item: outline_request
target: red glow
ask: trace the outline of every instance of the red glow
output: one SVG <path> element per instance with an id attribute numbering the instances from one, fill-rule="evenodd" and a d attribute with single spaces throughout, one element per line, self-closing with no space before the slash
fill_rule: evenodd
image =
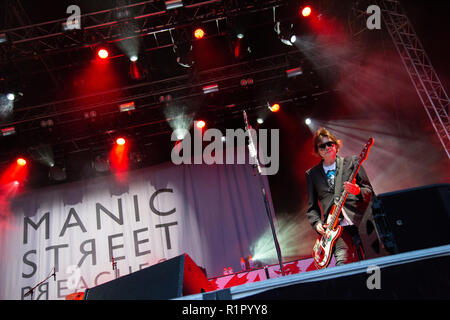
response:
<path id="1" fill-rule="evenodd" d="M 301 12 L 301 13 L 303 17 L 307 17 L 310 16 L 310 15 L 312 11 L 310 7 L 308 6 L 307 6 L 303 8 Z"/>
<path id="2" fill-rule="evenodd" d="M 100 49 L 98 52 L 98 54 L 99 58 L 104 59 L 105 59 L 109 56 L 109 52 L 105 49 Z"/>
<path id="3" fill-rule="evenodd" d="M 0 185 L 12 184 L 12 185 L 17 187 L 25 181 L 28 175 L 28 167 L 26 164 L 26 159 L 20 158 L 14 162 L 4 171 L 2 173 L 0 177 Z"/>
<path id="4" fill-rule="evenodd" d="M 116 143 L 113 147 L 110 153 L 111 172 L 113 173 L 117 181 L 122 182 L 120 183 L 126 182 L 128 176 L 129 162 L 129 157 L 128 155 L 129 151 L 129 147 L 124 138 L 118 138 L 124 140 L 122 144 Z"/>
<path id="5" fill-rule="evenodd" d="M 204 37 L 205 33 L 203 29 L 199 28 L 194 31 L 194 35 L 196 39 L 202 39 Z"/>
<path id="6" fill-rule="evenodd" d="M 120 137 L 121 138 L 116 139 L 116 144 L 120 146 L 121 146 L 125 145 L 126 141 L 124 138 Z"/>
<path id="7" fill-rule="evenodd" d="M 26 161 L 26 160 L 22 158 L 18 158 L 17 160 L 17 164 L 20 166 L 25 166 L 27 162 Z"/>
<path id="8" fill-rule="evenodd" d="M 272 112 L 278 112 L 280 109 L 280 105 L 276 103 L 272 105 L 270 109 Z"/>
<path id="9" fill-rule="evenodd" d="M 206 123 L 202 120 L 199 121 L 198 120 L 196 124 L 197 128 L 202 129 L 204 126 L 205 128 Z"/>

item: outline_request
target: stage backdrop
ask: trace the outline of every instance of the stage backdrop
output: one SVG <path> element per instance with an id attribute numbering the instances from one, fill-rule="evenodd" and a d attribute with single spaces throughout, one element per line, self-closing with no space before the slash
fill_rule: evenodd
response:
<path id="1" fill-rule="evenodd" d="M 105 176 L 69 184 L 64 184 L 27 193 L 16 198 L 2 214 L 0 241 L 0 299 L 63 299 L 71 293 L 79 292 L 157 263 L 184 253 L 189 254 L 198 265 L 206 269 L 208 277 L 221 275 L 225 265 L 239 271 L 239 258 L 250 255 L 249 248 L 269 227 L 259 179 L 250 165 L 181 165 L 164 164 L 157 166 L 130 172 L 125 183 L 120 184 L 114 176 Z M 33 295 L 23 298 L 24 294 L 51 274 L 54 267 L 56 271 L 56 281 L 52 277 L 33 291 Z M 112 256 L 117 263 L 117 271 L 112 270 Z M 267 191 L 267 179 L 263 176 Z"/>

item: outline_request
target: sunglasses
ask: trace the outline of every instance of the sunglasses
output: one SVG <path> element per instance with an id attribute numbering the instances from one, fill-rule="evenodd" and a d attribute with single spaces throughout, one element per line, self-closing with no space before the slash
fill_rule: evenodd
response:
<path id="1" fill-rule="evenodd" d="M 318 148 L 322 150 L 325 150 L 326 147 L 333 147 L 331 146 L 335 145 L 335 143 L 331 141 L 328 141 L 328 142 L 318 145 Z"/>

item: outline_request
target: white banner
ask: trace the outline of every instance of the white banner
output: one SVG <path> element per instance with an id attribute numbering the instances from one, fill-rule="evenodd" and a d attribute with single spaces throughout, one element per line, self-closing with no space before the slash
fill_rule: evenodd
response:
<path id="1" fill-rule="evenodd" d="M 186 252 L 199 266 L 206 268 L 208 277 L 220 275 L 225 265 L 239 269 L 240 257 L 250 255 L 249 248 L 269 226 L 258 177 L 254 173 L 250 165 L 199 165 L 175 166 L 170 163 L 130 172 L 126 184 L 119 184 L 113 175 L 45 188 L 17 196 L 2 206 L 0 244 L 0 299 L 63 299 L 69 294 L 90 288 L 157 263 L 163 259 L 169 259 Z M 117 262 L 117 269 L 113 271 L 112 258 Z M 37 285 L 32 294 L 23 296 Z M 53 269 L 57 272 L 46 281 Z"/>

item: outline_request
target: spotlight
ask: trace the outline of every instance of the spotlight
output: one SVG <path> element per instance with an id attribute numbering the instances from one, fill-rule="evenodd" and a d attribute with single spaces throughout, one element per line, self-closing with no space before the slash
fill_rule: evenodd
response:
<path id="1" fill-rule="evenodd" d="M 130 61 L 135 62 L 138 60 L 138 56 L 137 55 L 133 55 L 130 57 Z"/>
<path id="2" fill-rule="evenodd" d="M 120 146 L 121 146 L 125 145 L 126 141 L 124 138 L 121 137 L 116 139 L 116 144 Z"/>
<path id="3" fill-rule="evenodd" d="M 306 118 L 305 120 L 305 124 L 308 125 L 312 124 L 310 123 L 312 122 L 310 118 Z"/>
<path id="4" fill-rule="evenodd" d="M 199 28 L 198 28 L 194 31 L 194 35 L 196 39 L 202 39 L 204 37 L 205 33 L 203 29 Z"/>
<path id="5" fill-rule="evenodd" d="M 278 112 L 280 109 L 280 105 L 277 103 L 276 103 L 271 106 L 269 106 L 269 109 L 273 112 Z"/>
<path id="6" fill-rule="evenodd" d="M 14 101 L 15 99 L 15 94 L 13 93 L 8 93 L 6 96 L 9 101 Z"/>
<path id="7" fill-rule="evenodd" d="M 18 158 L 17 160 L 17 164 L 20 166 L 25 166 L 27 162 L 26 160 L 22 158 Z"/>
<path id="8" fill-rule="evenodd" d="M 175 136 L 177 140 L 177 141 L 181 140 L 185 139 L 184 138 L 188 133 L 188 131 L 186 129 L 182 128 L 178 128 L 173 131 L 173 135 L 175 135 Z"/>
<path id="9" fill-rule="evenodd" d="M 99 51 L 98 49 L 98 54 L 99 58 L 104 59 L 108 58 L 109 54 L 109 52 L 105 49 L 100 49 Z"/>
<path id="10" fill-rule="evenodd" d="M 204 126 L 205 128 L 206 123 L 202 120 L 200 120 L 196 122 L 196 124 L 197 128 L 202 129 Z"/>
<path id="11" fill-rule="evenodd" d="M 262 118 L 258 118 L 257 121 L 258 124 L 263 124 L 264 120 Z"/>
<path id="12" fill-rule="evenodd" d="M 310 16 L 310 15 L 312 11 L 310 7 L 308 6 L 304 7 L 301 11 L 301 13 L 303 17 L 307 17 Z"/>
<path id="13" fill-rule="evenodd" d="M 292 46 L 293 46 L 293 44 L 296 40 L 296 36 L 294 32 L 294 25 L 291 23 L 282 22 L 277 22 L 275 25 L 274 29 L 276 33 L 277 33 L 280 40 L 282 42 L 287 45 Z"/>
<path id="14" fill-rule="evenodd" d="M 289 43 L 293 43 L 292 44 L 296 42 L 296 35 L 294 34 L 293 33 L 290 37 L 289 41 L 291 42 Z"/>

